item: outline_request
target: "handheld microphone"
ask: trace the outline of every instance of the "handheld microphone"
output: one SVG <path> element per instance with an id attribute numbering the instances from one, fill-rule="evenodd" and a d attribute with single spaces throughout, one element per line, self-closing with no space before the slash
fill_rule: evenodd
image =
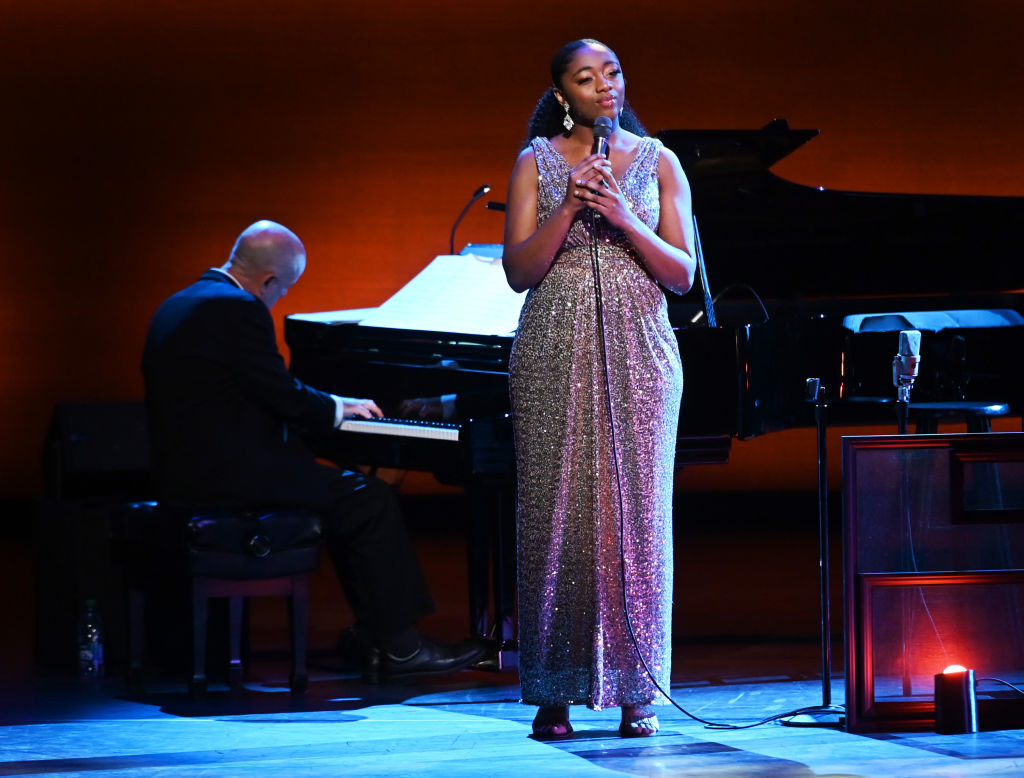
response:
<path id="1" fill-rule="evenodd" d="M 593 132 L 594 138 L 591 154 L 604 154 L 607 158 L 609 149 L 609 137 L 612 131 L 612 122 L 608 117 L 600 116 L 594 120 Z M 603 187 L 608 188 L 608 183 L 602 179 L 601 183 Z"/>
<path id="2" fill-rule="evenodd" d="M 893 384 L 897 388 L 898 400 L 902 402 L 909 402 L 910 391 L 919 372 L 921 332 L 916 330 L 908 330 L 899 332 L 899 346 L 898 351 L 893 360 Z"/>
<path id="3" fill-rule="evenodd" d="M 600 116 L 595 119 L 593 129 L 594 140 L 591 153 L 608 155 L 609 137 L 612 131 L 612 122 L 608 117 Z"/>

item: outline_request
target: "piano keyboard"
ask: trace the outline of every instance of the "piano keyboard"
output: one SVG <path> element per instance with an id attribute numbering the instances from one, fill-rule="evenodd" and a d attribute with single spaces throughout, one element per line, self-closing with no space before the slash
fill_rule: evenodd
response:
<path id="1" fill-rule="evenodd" d="M 458 442 L 462 425 L 452 423 L 423 420 L 381 418 L 371 419 L 345 419 L 339 429 L 344 432 L 368 434 Z"/>

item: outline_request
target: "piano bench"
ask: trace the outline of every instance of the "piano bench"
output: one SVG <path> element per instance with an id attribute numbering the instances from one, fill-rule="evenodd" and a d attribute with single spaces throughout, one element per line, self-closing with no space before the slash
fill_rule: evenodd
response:
<path id="1" fill-rule="evenodd" d="M 129 505 L 129 521 L 137 538 L 148 525 L 156 530 L 153 535 L 175 540 L 171 549 L 183 553 L 184 567 L 191 586 L 192 626 L 192 676 L 188 687 L 192 697 L 201 697 L 207 689 L 206 667 L 208 600 L 214 597 L 227 597 L 229 616 L 229 686 L 235 688 L 242 682 L 241 639 L 244 600 L 248 597 L 281 595 L 289 597 L 291 653 L 290 687 L 293 694 L 303 694 L 307 689 L 306 644 L 309 604 L 309 574 L 318 566 L 323 529 L 319 517 L 305 510 L 269 509 L 190 509 L 178 506 L 165 508 L 151 502 Z M 140 554 L 135 571 L 129 570 L 129 684 L 138 688 L 141 682 L 145 572 L 139 569 L 153 553 L 152 540 L 147 553 Z"/>
<path id="2" fill-rule="evenodd" d="M 968 432 L 991 432 L 991 418 L 1007 416 L 1011 412 L 1008 404 L 977 401 L 948 401 L 944 402 L 910 402 L 909 407 L 910 418 L 915 421 L 917 434 L 936 433 L 939 421 L 957 421 L 965 423 Z"/>

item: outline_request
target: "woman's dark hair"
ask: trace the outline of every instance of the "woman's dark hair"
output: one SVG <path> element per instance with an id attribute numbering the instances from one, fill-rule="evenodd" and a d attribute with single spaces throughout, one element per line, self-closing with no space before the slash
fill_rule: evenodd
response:
<path id="1" fill-rule="evenodd" d="M 577 50 L 585 46 L 598 46 L 611 50 L 608 46 L 594 39 L 574 40 L 558 50 L 552 59 L 550 69 L 552 84 L 540 98 L 529 120 L 527 134 L 521 148 L 526 148 L 534 137 L 550 138 L 565 133 L 563 122 L 565 111 L 554 95 L 554 89 L 561 86 L 561 80 Z M 619 125 L 627 131 L 643 136 L 647 134 L 646 129 L 626 100 L 619 118 Z"/>

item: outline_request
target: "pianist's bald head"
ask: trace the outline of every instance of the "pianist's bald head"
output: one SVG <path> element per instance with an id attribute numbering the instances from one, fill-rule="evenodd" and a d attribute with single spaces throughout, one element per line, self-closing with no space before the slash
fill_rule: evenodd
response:
<path id="1" fill-rule="evenodd" d="M 283 225 L 267 220 L 261 220 L 252 224 L 241 233 L 235 243 L 230 256 L 222 269 L 232 275 L 244 289 L 259 298 L 270 308 L 296 283 L 304 271 L 306 259 L 304 246 L 297 235 Z"/>

